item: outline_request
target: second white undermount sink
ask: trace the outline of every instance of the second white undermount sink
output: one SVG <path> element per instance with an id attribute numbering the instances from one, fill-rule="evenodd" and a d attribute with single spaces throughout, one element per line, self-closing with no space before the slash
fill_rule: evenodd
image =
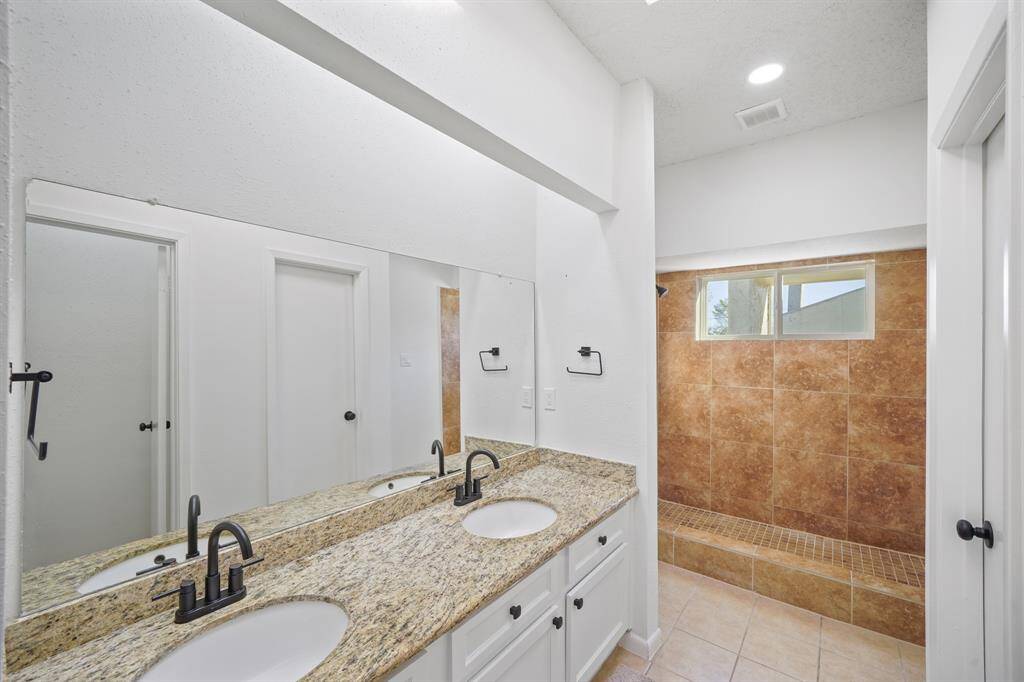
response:
<path id="1" fill-rule="evenodd" d="M 463 520 L 462 525 L 468 532 L 481 537 L 500 539 L 521 537 L 541 531 L 551 525 L 557 519 L 557 512 L 542 503 L 526 500 L 505 500 L 483 506 L 469 513 Z"/>
<path id="2" fill-rule="evenodd" d="M 413 474 L 394 478 L 384 481 L 374 486 L 369 490 L 369 494 L 373 497 L 380 498 L 404 490 L 414 487 L 425 481 L 430 480 L 430 476 L 423 474 Z"/>
<path id="3" fill-rule="evenodd" d="M 80 584 L 77 588 L 78 594 L 88 594 L 136 577 L 140 572 L 155 569 L 160 566 L 163 561 L 173 558 L 179 563 L 185 560 L 185 556 L 187 552 L 187 542 L 181 542 L 152 550 L 117 563 L 91 576 Z M 202 556 L 206 554 L 208 538 L 203 537 L 199 540 L 197 548 Z M 226 538 L 220 542 L 221 548 L 235 543 L 234 538 Z"/>
<path id="4" fill-rule="evenodd" d="M 346 612 L 339 606 L 323 601 L 296 601 L 276 604 L 243 614 L 214 627 L 179 646 L 143 675 L 139 682 L 240 682 L 244 681 L 277 682 L 300 679 L 322 662 L 340 642 L 349 622 Z"/>

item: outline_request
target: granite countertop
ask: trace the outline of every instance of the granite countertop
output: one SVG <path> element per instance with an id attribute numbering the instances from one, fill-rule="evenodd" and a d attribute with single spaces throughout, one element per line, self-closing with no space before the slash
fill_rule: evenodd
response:
<path id="1" fill-rule="evenodd" d="M 26 571 L 22 578 L 21 613 L 29 614 L 83 596 L 76 590 L 86 579 L 109 567 L 136 556 L 186 540 L 186 532 L 182 529 L 150 537 Z M 422 474 L 425 478 L 436 474 L 436 458 L 357 481 L 344 484 L 230 515 L 231 519 L 241 523 L 253 540 L 322 516 L 379 499 L 369 495 L 369 489 L 380 482 L 411 474 Z M 503 457 L 530 448 L 522 444 L 481 439 L 467 436 L 467 446 L 486 445 Z M 446 468 L 451 471 L 464 466 L 466 453 L 461 452 L 445 456 Z M 221 518 L 200 523 L 198 531 L 202 541 Z"/>
<path id="2" fill-rule="evenodd" d="M 344 606 L 351 621 L 339 645 L 307 679 L 376 679 L 390 673 L 486 603 L 494 599 L 637 494 L 636 486 L 547 462 L 484 486 L 484 499 L 460 508 L 446 502 L 434 505 L 247 580 L 249 594 L 243 601 L 187 624 L 174 624 L 172 608 L 34 664 L 9 676 L 10 681 L 83 679 L 130 680 L 139 676 L 177 644 L 240 613 L 282 601 L 321 599 Z M 503 499 L 533 499 L 549 505 L 559 513 L 555 522 L 543 531 L 520 538 L 494 540 L 470 535 L 460 523 L 472 509 Z"/>

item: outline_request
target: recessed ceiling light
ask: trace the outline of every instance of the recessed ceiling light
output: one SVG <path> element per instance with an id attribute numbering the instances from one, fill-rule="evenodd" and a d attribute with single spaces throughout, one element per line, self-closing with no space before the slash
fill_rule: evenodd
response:
<path id="1" fill-rule="evenodd" d="M 774 81 L 782 75 L 784 68 L 781 64 L 775 63 L 771 63 L 759 67 L 753 70 L 748 77 L 748 82 L 759 85 Z"/>

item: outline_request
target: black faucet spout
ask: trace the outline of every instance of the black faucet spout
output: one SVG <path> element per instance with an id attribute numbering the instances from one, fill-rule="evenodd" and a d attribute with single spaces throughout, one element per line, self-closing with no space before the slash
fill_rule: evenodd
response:
<path id="1" fill-rule="evenodd" d="M 189 499 L 188 506 L 188 521 L 187 552 L 185 558 L 188 559 L 194 558 L 199 556 L 198 545 L 198 519 L 201 513 L 200 497 L 194 493 Z"/>
<path id="2" fill-rule="evenodd" d="M 466 460 L 465 467 L 465 479 L 464 484 L 455 487 L 456 495 L 454 502 L 455 506 L 461 506 L 482 498 L 481 481 L 488 476 L 486 475 L 475 478 L 472 475 L 473 460 L 477 455 L 484 455 L 490 459 L 494 469 L 500 469 L 500 464 L 498 459 L 491 451 L 484 449 L 478 449 L 470 453 Z"/>
<path id="3" fill-rule="evenodd" d="M 215 526 L 208 537 L 208 556 L 207 577 L 219 576 L 219 538 L 222 532 L 228 532 L 232 534 L 239 544 L 243 559 L 250 559 L 253 555 L 251 541 L 247 533 L 241 525 L 233 521 L 222 521 Z"/>
<path id="4" fill-rule="evenodd" d="M 437 477 L 441 478 L 446 475 L 445 466 L 445 455 L 443 446 L 439 439 L 435 439 L 431 446 L 431 455 L 438 455 L 438 472 Z"/>

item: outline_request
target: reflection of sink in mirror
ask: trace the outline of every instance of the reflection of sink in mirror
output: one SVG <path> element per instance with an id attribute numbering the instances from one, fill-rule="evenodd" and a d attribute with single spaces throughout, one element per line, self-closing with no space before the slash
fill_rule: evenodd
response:
<path id="1" fill-rule="evenodd" d="M 142 676 L 141 682 L 171 681 L 186 682 L 191 680 L 208 682 L 262 680 L 269 681 L 297 680 L 311 671 L 333 651 L 347 628 L 348 616 L 342 608 L 331 603 L 319 601 L 293 601 L 273 605 L 240 615 L 204 632 L 173 650 Z"/>
<path id="2" fill-rule="evenodd" d="M 497 539 L 523 537 L 540 531 L 551 525 L 557 519 L 557 513 L 549 507 L 540 503 L 526 500 L 507 500 L 486 505 L 473 511 L 464 518 L 462 525 L 467 531 L 478 536 Z"/>
<path id="3" fill-rule="evenodd" d="M 159 565 L 158 556 L 163 556 L 165 560 L 173 558 L 179 563 L 184 562 L 187 551 L 187 542 L 181 542 L 176 544 L 165 546 L 128 559 L 102 570 L 81 583 L 77 588 L 78 594 L 85 594 L 99 590 L 135 577 L 141 571 L 148 569 L 153 569 Z M 198 548 L 202 557 L 206 555 L 207 538 L 200 539 Z M 235 543 L 229 538 L 221 542 L 219 546 L 224 547 Z"/>
<path id="4" fill-rule="evenodd" d="M 383 497 L 404 490 L 411 488 L 425 481 L 430 480 L 430 476 L 422 474 L 406 476 L 390 479 L 374 486 L 369 490 L 369 494 L 374 497 Z"/>

